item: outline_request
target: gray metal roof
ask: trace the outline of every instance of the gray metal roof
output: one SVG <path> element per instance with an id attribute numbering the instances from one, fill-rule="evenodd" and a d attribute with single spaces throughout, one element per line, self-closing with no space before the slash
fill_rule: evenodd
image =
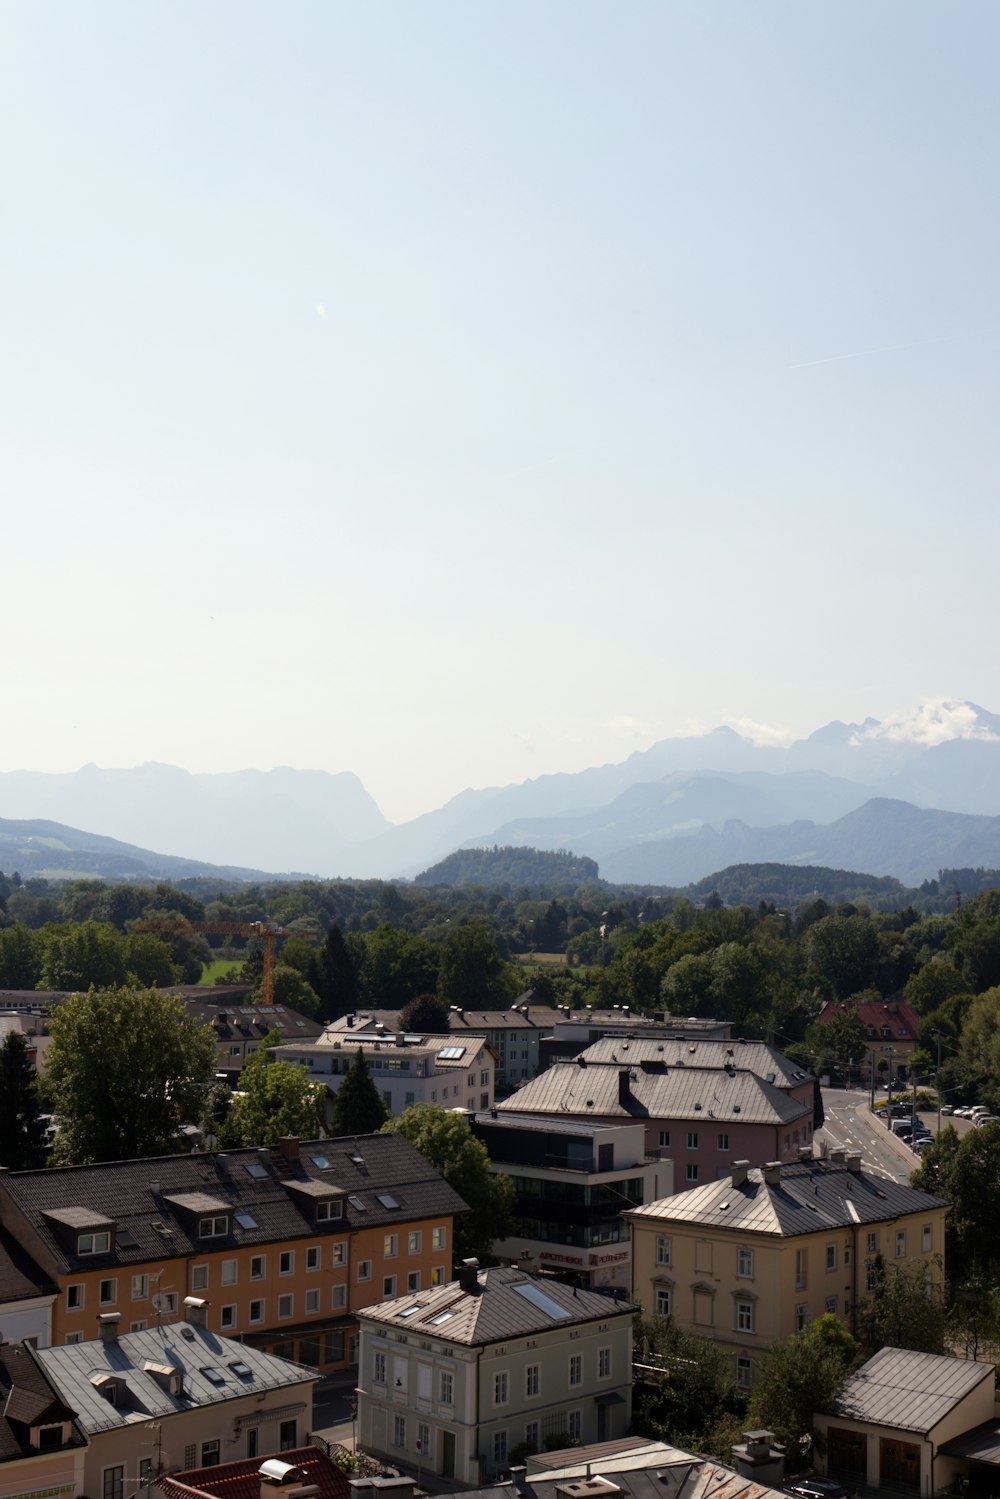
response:
<path id="1" fill-rule="evenodd" d="M 582 1054 L 587 1061 L 639 1064 L 644 1061 L 664 1062 L 668 1067 L 692 1066 L 718 1068 L 728 1065 L 747 1070 L 783 1089 L 813 1080 L 813 1074 L 795 1063 L 767 1043 L 759 1040 L 727 1040 L 705 1039 L 689 1036 L 676 1039 L 632 1036 L 627 1038 L 609 1037 L 596 1041 Z"/>
<path id="2" fill-rule="evenodd" d="M 669 1120 L 776 1125 L 792 1124 L 812 1115 L 812 1105 L 795 1100 L 748 1069 L 729 1071 L 722 1067 L 646 1068 L 622 1063 L 590 1063 L 581 1059 L 557 1064 L 518 1089 L 512 1098 L 498 1105 L 498 1109 L 521 1113 L 569 1114 L 591 1118 Z M 623 1073 L 628 1078 L 628 1099 L 621 1103 L 619 1078 Z"/>
<path id="3" fill-rule="evenodd" d="M 818 1159 L 781 1165 L 779 1180 L 773 1185 L 765 1181 L 762 1168 L 751 1168 L 744 1183 L 734 1187 L 731 1176 L 688 1189 L 682 1193 L 634 1209 L 624 1216 L 648 1221 L 709 1226 L 742 1233 L 793 1236 L 851 1225 L 871 1223 L 948 1206 L 942 1199 L 871 1172 L 852 1170 L 844 1164 Z"/>
<path id="4" fill-rule="evenodd" d="M 78 1423 L 86 1435 L 224 1402 L 287 1387 L 304 1387 L 319 1377 L 316 1371 L 183 1321 L 124 1335 L 111 1343 L 100 1340 L 36 1350 L 36 1356 L 49 1381 L 65 1402 L 77 1412 Z M 147 1369 L 148 1364 L 183 1370 L 183 1393 L 171 1396 Z M 125 1381 L 125 1396 L 114 1406 L 103 1396 L 93 1380 L 114 1375 Z M 217 1370 L 220 1379 L 210 1379 L 203 1370 Z M 240 1375 L 233 1365 L 250 1371 Z"/>
<path id="5" fill-rule="evenodd" d="M 633 1315 L 635 1307 L 594 1292 L 579 1290 L 557 1281 L 535 1278 L 519 1268 L 495 1267 L 479 1273 L 475 1291 L 464 1291 L 459 1281 L 386 1301 L 360 1310 L 359 1318 L 387 1324 L 418 1336 L 467 1345 L 487 1344 L 554 1328 L 568 1328 L 583 1322 Z M 558 1315 L 551 1315 L 544 1304 L 553 1303 Z"/>
<path id="6" fill-rule="evenodd" d="M 650 1443 L 649 1450 L 630 1453 L 619 1450 L 565 1467 L 527 1473 L 517 1486 L 512 1482 L 460 1493 L 456 1499 L 568 1499 L 587 1499 L 588 1491 L 597 1499 L 607 1499 L 614 1494 L 606 1485 L 615 1485 L 623 1499 L 776 1499 L 779 1492 L 718 1463 L 685 1452 Z M 574 1458 L 599 1450 L 587 1447 L 573 1454 Z"/>
<path id="7" fill-rule="evenodd" d="M 960 1358 L 936 1355 L 887 1347 L 882 1349 L 846 1380 L 827 1409 L 831 1415 L 924 1434 L 928 1434 L 973 1390 L 986 1379 L 994 1381 L 995 1365 Z"/>
<path id="8" fill-rule="evenodd" d="M 961 1457 L 1000 1467 L 1000 1420 L 995 1419 L 986 1422 L 941 1445 L 938 1450 L 942 1454 Z"/>

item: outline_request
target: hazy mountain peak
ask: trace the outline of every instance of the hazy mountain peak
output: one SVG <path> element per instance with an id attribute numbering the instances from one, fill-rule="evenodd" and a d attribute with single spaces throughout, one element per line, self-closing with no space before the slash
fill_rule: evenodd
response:
<path id="1" fill-rule="evenodd" d="M 855 745 L 874 740 L 907 743 L 928 748 L 956 739 L 1000 740 L 1000 719 L 970 703 L 947 698 L 930 699 L 912 712 L 891 715 L 882 722 L 863 726 L 855 734 L 852 741 Z"/>

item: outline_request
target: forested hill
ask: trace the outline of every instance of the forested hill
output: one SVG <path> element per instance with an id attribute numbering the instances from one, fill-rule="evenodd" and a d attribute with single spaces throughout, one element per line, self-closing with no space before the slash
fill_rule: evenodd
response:
<path id="1" fill-rule="evenodd" d="M 861 902 L 876 910 L 903 904 L 915 894 L 895 878 L 814 865 L 800 866 L 778 863 L 749 863 L 732 865 L 684 888 L 681 892 L 696 903 L 715 893 L 728 905 L 757 904 L 761 899 L 792 910 L 802 902 L 819 897 L 832 903 Z"/>
<path id="2" fill-rule="evenodd" d="M 540 886 L 552 891 L 571 890 L 583 884 L 592 884 L 599 881 L 599 866 L 595 860 L 565 851 L 544 851 L 527 847 L 510 846 L 493 848 L 458 850 L 416 877 L 413 883 L 423 886 L 446 886 L 479 885 L 495 888 L 506 886 L 521 888 Z"/>

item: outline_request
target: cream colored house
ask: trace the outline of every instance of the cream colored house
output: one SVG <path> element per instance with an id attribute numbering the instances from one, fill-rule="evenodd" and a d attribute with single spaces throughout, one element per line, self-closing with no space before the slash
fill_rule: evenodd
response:
<path id="1" fill-rule="evenodd" d="M 118 1337 L 118 1313 L 100 1317 L 100 1339 L 34 1351 L 33 1355 L 51 1385 L 76 1416 L 76 1424 L 88 1443 L 84 1463 L 84 1491 L 94 1499 L 125 1499 L 145 1495 L 157 1475 L 295 1448 L 310 1430 L 316 1371 L 215 1334 L 206 1327 L 206 1302 L 187 1297 L 186 1319 Z"/>
<path id="2" fill-rule="evenodd" d="M 923 1265 L 932 1279 L 943 1279 L 944 1225 L 947 1202 L 862 1169 L 860 1156 L 834 1152 L 828 1160 L 805 1158 L 794 1164 L 770 1163 L 756 1170 L 737 1160 L 726 1178 L 628 1212 L 633 1234 L 633 1298 L 648 1316 L 669 1316 L 686 1331 L 710 1338 L 732 1357 L 736 1382 L 745 1389 L 753 1385 L 755 1363 L 773 1342 L 783 1340 L 825 1312 L 835 1314 L 854 1331 L 879 1260 L 902 1266 Z"/>

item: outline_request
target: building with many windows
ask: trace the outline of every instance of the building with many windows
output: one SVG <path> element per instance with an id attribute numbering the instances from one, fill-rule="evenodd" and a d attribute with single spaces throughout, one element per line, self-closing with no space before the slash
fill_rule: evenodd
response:
<path id="1" fill-rule="evenodd" d="M 358 1440 L 360 1448 L 384 1458 L 465 1483 L 478 1483 L 504 1473 L 516 1456 L 552 1445 L 610 1439 L 624 1435 L 630 1424 L 632 1315 L 635 1308 L 599 1294 L 531 1276 L 517 1268 L 495 1268 L 480 1272 L 475 1259 L 462 1264 L 458 1281 L 423 1294 L 400 1298 L 364 1309 L 360 1317 Z"/>
<path id="2" fill-rule="evenodd" d="M 644 1126 L 640 1123 L 605 1125 L 492 1110 L 469 1120 L 474 1134 L 486 1145 L 494 1171 L 510 1177 L 516 1193 L 510 1235 L 494 1244 L 494 1253 L 572 1278 L 583 1287 L 631 1291 L 631 1227 L 623 1211 L 673 1193 L 673 1163 L 646 1151 Z"/>
<path id="3" fill-rule="evenodd" d="M 853 1333 L 859 1328 L 861 1311 L 883 1264 L 923 1268 L 929 1279 L 943 1279 L 945 1201 L 863 1169 L 860 1156 L 836 1151 L 826 1160 L 807 1158 L 789 1166 L 775 1161 L 753 1170 L 744 1160 L 735 1162 L 726 1178 L 628 1212 L 633 1232 L 633 1298 L 648 1316 L 669 1316 L 686 1331 L 710 1338 L 732 1357 L 736 1382 L 746 1389 L 753 1384 L 755 1365 L 771 1345 L 784 1340 L 825 1312 L 838 1316 Z"/>
<path id="4" fill-rule="evenodd" d="M 176 1322 L 189 1295 L 207 1299 L 209 1329 L 329 1372 L 356 1363 L 357 1307 L 447 1282 L 452 1274 L 452 1216 L 466 1210 L 464 1203 L 410 1143 L 398 1135 L 377 1135 L 303 1142 L 287 1137 L 279 1146 L 0 1174 L 0 1221 L 56 1288 L 50 1311 L 52 1344 L 69 1345 L 94 1338 L 101 1315 L 117 1312 L 130 1333 Z"/>
<path id="5" fill-rule="evenodd" d="M 311 1043 L 295 1043 L 273 1047 L 272 1058 L 294 1063 L 306 1069 L 311 1079 L 327 1087 L 328 1110 L 346 1074 L 350 1071 L 360 1051 L 365 1058 L 372 1079 L 391 1117 L 397 1117 L 409 1105 L 427 1103 L 449 1108 L 486 1109 L 494 1102 L 496 1054 L 485 1038 L 476 1035 L 460 1038 L 399 1033 L 383 1036 L 366 1032 L 347 1034 L 327 1031 L 321 1039 Z"/>

